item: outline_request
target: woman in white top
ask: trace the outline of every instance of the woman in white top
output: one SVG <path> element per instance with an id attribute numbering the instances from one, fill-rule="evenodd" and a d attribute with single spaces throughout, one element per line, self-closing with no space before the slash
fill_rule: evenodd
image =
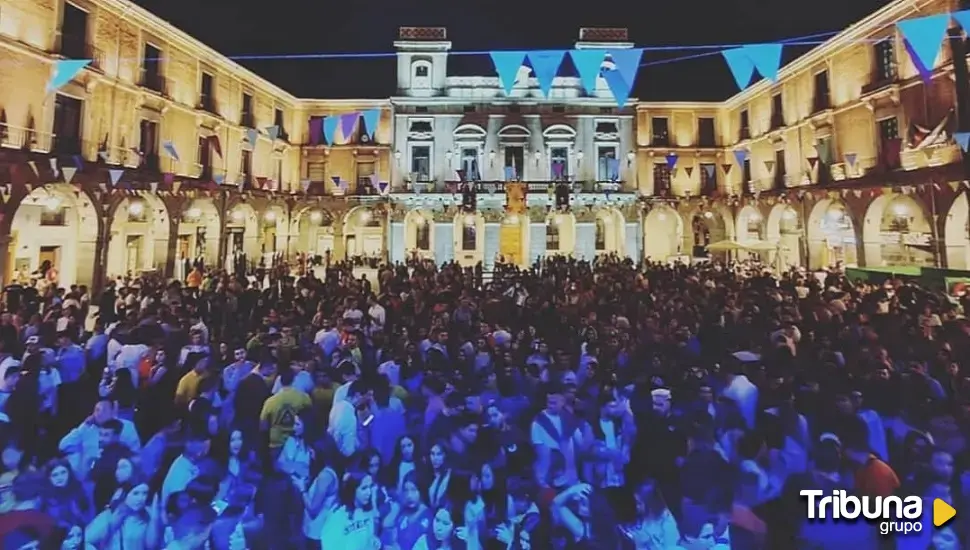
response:
<path id="1" fill-rule="evenodd" d="M 385 486 L 394 498 L 398 498 L 403 486 L 405 477 L 416 469 L 415 457 L 416 455 L 416 448 L 415 439 L 407 434 L 398 439 L 391 461 L 386 467 L 383 477 Z"/>
<path id="2" fill-rule="evenodd" d="M 316 475 L 308 486 L 304 483 L 297 482 L 297 486 L 303 496 L 304 511 L 303 524 L 303 532 L 307 542 L 306 548 L 319 548 L 321 534 L 328 515 L 336 507 L 340 480 L 335 470 L 330 465 L 325 465 Z M 315 462 L 319 464 L 332 464 L 332 461 L 324 459 Z"/>
<path id="3" fill-rule="evenodd" d="M 150 506 L 146 506 L 149 492 L 148 484 L 143 482 L 134 482 L 126 488 L 121 497 L 113 506 L 99 514 L 85 529 L 85 538 L 88 543 L 102 550 L 150 550 L 158 547 L 161 542 L 162 529 L 159 495 L 155 495 Z"/>
<path id="4" fill-rule="evenodd" d="M 636 550 L 665 550 L 676 547 L 681 538 L 676 520 L 669 510 L 661 493 L 653 481 L 648 481 L 639 486 L 634 492 L 635 514 L 633 522 L 628 525 L 621 526 L 621 533 L 633 542 Z"/>
<path id="5" fill-rule="evenodd" d="M 306 419 L 302 416 L 297 416 L 294 420 L 294 431 L 286 440 L 277 461 L 277 470 L 289 475 L 295 480 L 302 479 L 305 485 L 309 478 L 310 466 L 314 456 L 314 451 L 307 443 L 305 439 L 306 427 Z"/>
<path id="6" fill-rule="evenodd" d="M 380 546 L 380 541 L 377 535 L 377 528 L 379 519 L 375 504 L 375 486 L 371 475 L 356 473 L 344 474 L 339 493 L 339 506 L 326 516 L 320 536 L 321 550 L 377 550 Z"/>
<path id="7" fill-rule="evenodd" d="M 442 507 L 435 512 L 431 524 L 430 532 L 418 539 L 412 550 L 480 550 L 479 535 L 473 521 L 466 527 L 458 526 L 450 507 Z"/>

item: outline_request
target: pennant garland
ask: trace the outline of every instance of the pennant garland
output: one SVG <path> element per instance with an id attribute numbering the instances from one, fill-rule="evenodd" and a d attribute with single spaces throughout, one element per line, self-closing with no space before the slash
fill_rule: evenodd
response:
<path id="1" fill-rule="evenodd" d="M 529 51 L 528 57 L 544 97 L 548 98 L 556 75 L 559 69 L 565 55 L 565 51 L 559 50 Z"/>
<path id="2" fill-rule="evenodd" d="M 845 153 L 844 157 L 847 165 L 854 168 L 857 158 L 857 153 Z M 970 134 L 967 134 L 968 140 L 970 140 Z"/>
<path id="3" fill-rule="evenodd" d="M 932 72 L 951 18 L 950 14 L 945 13 L 923 17 L 908 19 L 897 22 L 897 27 L 909 46 L 910 54 L 917 63 L 917 67 L 924 77 Z"/>
<path id="4" fill-rule="evenodd" d="M 968 152 L 968 148 L 970 148 L 970 132 L 954 132 L 954 139 L 964 153 Z"/>
<path id="5" fill-rule="evenodd" d="M 784 46 L 778 42 L 773 44 L 752 44 L 726 50 L 721 52 L 739 88 L 743 90 L 748 87 L 754 74 L 755 70 L 764 78 L 773 82 L 777 80 L 778 73 L 781 63 L 781 57 Z"/>
<path id="6" fill-rule="evenodd" d="M 714 178 L 716 169 L 715 165 L 711 164 L 704 164 L 703 167 L 706 173 L 706 175 L 709 180 Z M 727 173 L 727 170 L 724 172 Z"/>
<path id="7" fill-rule="evenodd" d="M 510 95 L 514 86 L 519 69 L 522 65 L 526 56 L 526 52 L 520 51 L 492 51 L 489 54 L 494 65 L 500 81 L 505 91 L 506 95 Z"/>
<path id="8" fill-rule="evenodd" d="M 622 108 L 626 104 L 629 99 L 630 89 L 616 70 L 603 71 L 603 76 L 617 103 Z"/>
<path id="9" fill-rule="evenodd" d="M 693 166 L 688 166 L 684 168 L 688 178 L 691 178 L 694 168 Z"/>
<path id="10" fill-rule="evenodd" d="M 250 147 L 255 148 L 256 144 L 258 140 L 258 130 L 250 128 L 246 130 L 245 143 L 249 145 Z"/>
<path id="11" fill-rule="evenodd" d="M 275 142 L 279 138 L 280 130 L 279 126 L 274 125 L 265 128 L 270 140 Z"/>
<path id="12" fill-rule="evenodd" d="M 333 144 L 335 139 L 337 130 L 340 123 L 339 117 L 335 116 L 329 116 L 324 118 L 322 122 L 323 138 L 327 144 Z"/>
<path id="13" fill-rule="evenodd" d="M 581 81 L 583 87 L 588 95 L 592 95 L 596 92 L 597 83 L 606 54 L 606 50 L 591 50 L 584 49 L 580 50 L 570 50 L 570 57 Z"/>
<path id="14" fill-rule="evenodd" d="M 357 111 L 350 113 L 346 113 L 339 116 L 341 133 L 345 141 L 349 139 L 352 136 L 360 115 Z"/>
<path id="15" fill-rule="evenodd" d="M 736 162 L 739 166 L 743 166 L 744 162 L 748 159 L 748 151 L 744 149 L 734 149 L 734 155 Z"/>
<path id="16" fill-rule="evenodd" d="M 361 116 L 363 120 L 364 127 L 369 137 L 373 140 L 377 131 L 381 113 L 379 109 L 371 109 L 361 112 Z"/>
<path id="17" fill-rule="evenodd" d="M 639 48 L 610 50 L 609 53 L 614 65 L 614 69 L 605 71 L 603 75 L 620 108 L 624 107 L 629 99 L 636 77 L 643 51 Z"/>
<path id="18" fill-rule="evenodd" d="M 665 157 L 668 170 L 674 170 L 676 166 L 678 161 L 678 157 L 677 153 L 673 152 L 669 152 Z"/>
<path id="19" fill-rule="evenodd" d="M 77 168 L 66 166 L 62 168 L 62 172 L 64 179 L 66 183 L 71 183 L 77 171 Z"/>
<path id="20" fill-rule="evenodd" d="M 109 169 L 109 175 L 111 186 L 113 187 L 117 185 L 124 173 L 124 169 Z M 172 182 L 168 182 L 169 184 Z"/>
<path id="21" fill-rule="evenodd" d="M 68 83 L 81 72 L 80 71 L 90 64 L 92 60 L 59 60 L 55 62 L 51 78 L 46 87 L 46 94 L 59 89 Z"/>

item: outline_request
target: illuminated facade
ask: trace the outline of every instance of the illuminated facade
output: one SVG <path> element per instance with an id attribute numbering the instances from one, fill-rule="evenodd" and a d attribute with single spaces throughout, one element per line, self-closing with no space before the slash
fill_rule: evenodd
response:
<path id="1" fill-rule="evenodd" d="M 498 257 L 524 264 L 551 253 L 590 257 L 604 253 L 655 260 L 704 254 L 705 245 L 728 239 L 758 249 L 781 264 L 931 265 L 970 268 L 966 177 L 951 133 L 970 112 L 956 82 L 967 75 L 951 63 L 951 44 L 945 43 L 928 83 L 921 81 L 894 26 L 898 20 L 955 9 L 952 1 L 936 0 L 915 11 L 910 2 L 894 2 L 782 69 L 777 83 L 760 82 L 721 103 L 635 103 L 618 110 L 604 82 L 590 98 L 574 77 L 558 77 L 547 100 L 527 71 L 507 98 L 495 76 L 450 76 L 447 65 L 451 44 L 442 28 L 402 28 L 397 42 L 398 90 L 386 100 L 298 99 L 125 0 L 27 1 L 4 5 L 0 25 L 0 187 L 4 200 L 0 222 L 0 272 L 7 281 L 34 271 L 46 261 L 59 270 L 59 283 L 95 285 L 120 274 L 152 271 L 178 276 L 193 261 L 234 268 L 242 257 L 251 264 L 300 252 L 400 260 L 415 254 L 489 267 Z M 332 145 L 314 145 L 310 129 L 321 116 L 380 109 L 379 124 L 373 136 L 360 125 Z M 43 93 L 56 58 L 93 59 L 92 65 L 56 93 Z M 520 215 L 505 215 L 503 186 L 509 166 L 528 186 L 527 211 Z M 576 47 L 631 48 L 623 29 L 583 29 Z M 480 185 L 475 214 L 458 214 L 457 170 Z M 571 184 L 571 211 L 555 214 L 551 208 L 554 179 Z M 111 187 L 109 169 L 126 169 L 117 186 Z M 373 187 L 387 181 L 389 193 Z M 179 159 L 165 151 L 170 142 Z M 280 129 L 275 140 L 266 128 Z"/>

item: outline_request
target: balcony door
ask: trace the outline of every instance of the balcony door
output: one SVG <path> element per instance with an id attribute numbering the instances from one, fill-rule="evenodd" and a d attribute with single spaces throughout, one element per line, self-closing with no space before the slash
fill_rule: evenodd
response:
<path id="1" fill-rule="evenodd" d="M 156 170 L 159 168 L 158 139 L 158 126 L 156 122 L 148 120 L 142 120 L 140 126 L 141 131 L 140 136 L 139 148 L 143 156 L 145 167 L 151 170 Z"/>
<path id="2" fill-rule="evenodd" d="M 79 154 L 81 150 L 81 126 L 83 103 L 80 99 L 58 94 L 55 101 L 55 108 L 53 129 L 55 141 L 55 152 L 59 154 Z"/>

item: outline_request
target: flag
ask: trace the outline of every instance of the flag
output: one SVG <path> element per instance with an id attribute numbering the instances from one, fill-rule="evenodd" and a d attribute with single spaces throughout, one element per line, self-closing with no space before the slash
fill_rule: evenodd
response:
<path id="1" fill-rule="evenodd" d="M 665 156 L 666 160 L 668 169 L 673 170 L 676 166 L 678 159 L 678 154 L 674 152 L 670 152 Z"/>
<path id="2" fill-rule="evenodd" d="M 624 107 L 629 99 L 631 88 L 629 84 L 625 82 L 617 70 L 608 70 L 603 72 L 603 76 L 611 91 L 617 103 L 620 108 Z"/>
<path id="3" fill-rule="evenodd" d="M 340 118 L 337 116 L 328 116 L 323 119 L 322 125 L 324 141 L 329 145 L 333 145 L 336 137 L 336 133 L 340 124 Z"/>
<path id="4" fill-rule="evenodd" d="M 275 142 L 278 138 L 280 133 L 280 126 L 274 125 L 265 128 L 265 129 L 270 140 Z"/>
<path id="5" fill-rule="evenodd" d="M 596 90 L 597 82 L 606 54 L 606 50 L 591 50 L 584 49 L 580 50 L 570 50 L 570 57 L 580 79 L 584 89 L 588 95 L 593 95 Z"/>
<path id="6" fill-rule="evenodd" d="M 739 166 L 743 166 L 744 162 L 748 158 L 748 154 L 747 150 L 743 149 L 734 149 L 734 156 L 736 161 Z"/>
<path id="7" fill-rule="evenodd" d="M 775 43 L 776 44 L 753 44 L 744 46 L 744 52 L 762 77 L 770 81 L 776 82 L 781 62 L 781 57 L 784 45 Z"/>
<path id="8" fill-rule="evenodd" d="M 46 87 L 46 94 L 59 89 L 68 83 L 81 72 L 80 71 L 90 64 L 92 60 L 72 60 L 68 59 L 55 61 L 51 78 Z"/>
<path id="9" fill-rule="evenodd" d="M 970 132 L 957 132 L 953 134 L 956 142 L 960 147 L 963 152 L 968 152 L 968 148 L 970 148 Z"/>
<path id="10" fill-rule="evenodd" d="M 618 49 L 608 51 L 615 67 L 615 70 L 627 85 L 627 93 L 629 93 L 635 83 L 636 78 L 642 57 L 643 49 L 638 48 Z"/>
<path id="11" fill-rule="evenodd" d="M 489 54 L 494 65 L 501 84 L 505 91 L 506 95 L 510 95 L 516 81 L 516 76 L 526 57 L 526 53 L 521 51 L 492 51 Z"/>
<path id="12" fill-rule="evenodd" d="M 181 162 L 180 161 L 179 155 L 172 141 L 165 141 L 163 144 L 163 148 L 169 156 L 177 162 Z"/>
<path id="13" fill-rule="evenodd" d="M 753 76 L 755 67 L 753 62 L 748 56 L 743 47 L 724 50 L 721 52 L 739 88 L 743 90 L 748 87 Z"/>
<path id="14" fill-rule="evenodd" d="M 704 164 L 703 167 L 706 173 L 707 179 L 712 179 L 715 177 L 715 173 L 716 167 L 712 164 Z M 727 169 L 725 172 L 727 173 Z"/>
<path id="15" fill-rule="evenodd" d="M 117 185 L 124 173 L 124 169 L 109 169 L 109 177 L 112 188 Z"/>
<path id="16" fill-rule="evenodd" d="M 360 115 L 357 111 L 340 115 L 339 120 L 340 122 L 341 134 L 345 142 L 350 140 L 353 136 L 354 131 Z"/>
<path id="17" fill-rule="evenodd" d="M 534 51 L 528 53 L 528 57 L 544 97 L 548 98 L 550 92 L 556 75 L 559 69 L 566 52 L 562 50 L 544 50 L 542 51 Z"/>
<path id="18" fill-rule="evenodd" d="M 246 130 L 246 134 L 245 141 L 251 146 L 252 146 L 254 149 L 258 140 L 258 130 L 250 128 Z"/>
<path id="19" fill-rule="evenodd" d="M 64 179 L 66 183 L 71 183 L 77 171 L 77 168 L 67 166 L 62 168 L 62 172 Z"/>
<path id="20" fill-rule="evenodd" d="M 950 14 L 944 13 L 907 19 L 897 22 L 897 27 L 909 46 L 909 51 L 914 60 L 919 62 L 920 72 L 925 76 L 934 69 L 939 52 L 950 22 Z"/>
<path id="21" fill-rule="evenodd" d="M 381 109 L 371 109 L 361 112 L 361 114 L 365 130 L 372 141 L 378 128 L 381 113 Z"/>

